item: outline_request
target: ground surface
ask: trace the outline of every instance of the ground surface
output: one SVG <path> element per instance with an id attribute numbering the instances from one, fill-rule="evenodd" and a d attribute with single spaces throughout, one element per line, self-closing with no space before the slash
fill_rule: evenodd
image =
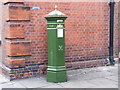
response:
<path id="1" fill-rule="evenodd" d="M 107 66 L 91 68 L 82 69 L 69 71 L 67 72 L 68 80 L 67 82 L 61 83 L 56 83 L 46 82 L 46 77 L 43 75 L 42 75 L 38 77 L 26 79 L 19 80 L 9 81 L 3 77 L 1 75 L 0 78 L 0 89 L 3 88 L 118 88 L 118 64 L 114 65 L 116 66 Z"/>

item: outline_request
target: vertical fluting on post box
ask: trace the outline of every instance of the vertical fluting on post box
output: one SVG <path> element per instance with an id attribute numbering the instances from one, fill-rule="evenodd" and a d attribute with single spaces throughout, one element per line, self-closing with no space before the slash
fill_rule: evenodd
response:
<path id="1" fill-rule="evenodd" d="M 50 13 L 47 15 L 45 15 L 46 20 L 47 18 L 47 22 L 48 26 L 47 24 L 48 36 L 48 61 L 47 76 L 47 81 L 50 82 L 63 82 L 67 81 L 66 69 L 65 64 L 65 37 L 64 22 L 67 17 L 68 16 L 59 11 L 55 9 L 55 10 Z M 55 8 L 57 7 L 56 5 Z"/>

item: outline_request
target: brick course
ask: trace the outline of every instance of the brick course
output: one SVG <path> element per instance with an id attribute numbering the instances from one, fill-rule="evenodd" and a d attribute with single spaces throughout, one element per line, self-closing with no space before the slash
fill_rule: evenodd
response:
<path id="1" fill-rule="evenodd" d="M 22 56 L 31 55 L 31 49 L 30 42 L 25 42 L 21 41 L 23 42 L 15 42 L 7 43 L 6 49 L 7 47 L 7 56 Z"/>
<path id="2" fill-rule="evenodd" d="M 6 28 L 5 32 L 6 30 L 6 34 L 5 38 L 8 39 L 24 39 L 25 37 L 25 32 L 24 25 L 18 24 L 9 24 L 5 26 Z"/>
<path id="3" fill-rule="evenodd" d="M 4 62 L 4 64 L 8 67 L 12 69 L 14 68 L 18 68 L 25 67 L 25 59 L 6 59 Z"/>
<path id="4" fill-rule="evenodd" d="M 29 14 L 30 16 L 29 12 L 30 8 L 28 7 L 14 6 L 6 6 L 6 21 L 17 20 L 17 21 L 20 20 L 30 20 L 30 17 Z M 21 16 L 21 14 L 22 14 L 22 15 Z"/>
<path id="5" fill-rule="evenodd" d="M 24 0 L 4 0 L 3 3 L 15 2 L 24 2 Z"/>

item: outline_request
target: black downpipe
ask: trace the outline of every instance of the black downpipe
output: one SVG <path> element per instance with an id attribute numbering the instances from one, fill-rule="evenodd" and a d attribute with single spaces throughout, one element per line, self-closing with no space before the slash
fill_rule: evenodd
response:
<path id="1" fill-rule="evenodd" d="M 115 4 L 114 0 L 110 0 L 110 4 L 109 2 L 110 8 L 110 25 L 109 38 L 109 56 L 110 64 L 113 65 L 115 64 L 114 55 L 113 56 L 114 52 L 113 48 L 114 44 L 113 46 L 114 38 L 114 4 Z"/>

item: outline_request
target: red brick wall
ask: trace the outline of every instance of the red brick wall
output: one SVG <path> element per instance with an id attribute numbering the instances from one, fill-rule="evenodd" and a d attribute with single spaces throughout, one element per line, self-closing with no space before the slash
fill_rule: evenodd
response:
<path id="1" fill-rule="evenodd" d="M 46 70 L 48 57 L 47 56 L 47 22 L 43 16 L 47 14 L 54 10 L 54 6 L 58 4 L 58 10 L 59 10 L 69 16 L 65 22 L 65 39 L 66 45 L 65 50 L 66 62 L 66 66 L 68 70 L 81 68 L 99 66 L 104 65 L 104 62 L 107 57 L 108 59 L 109 51 L 109 6 L 107 2 L 61 2 L 57 3 L 53 2 L 25 2 L 24 5 L 17 3 L 10 4 L 10 6 L 25 7 L 31 7 L 31 9 L 27 11 L 23 11 L 20 7 L 21 11 L 20 12 L 22 16 L 18 15 L 19 11 L 16 9 L 12 9 L 16 11 L 12 17 L 13 12 L 9 12 L 6 19 L 6 23 L 9 28 L 5 29 L 4 43 L 9 50 L 4 50 L 8 52 L 6 52 L 6 56 L 4 56 L 5 62 L 4 62 L 7 67 L 11 68 L 11 70 L 9 74 L 12 80 L 13 79 L 22 78 L 35 76 L 42 72 Z M 115 46 L 114 44 L 115 49 L 115 53 L 117 53 L 118 47 L 117 30 L 117 24 L 116 22 L 115 31 Z M 38 10 L 33 10 L 32 7 L 35 7 L 33 6 L 37 6 L 41 8 Z M 19 43 L 21 42 L 29 42 L 29 45 L 24 45 L 24 43 Z M 15 26 L 24 26 L 24 29 L 20 27 L 12 27 L 12 25 Z M 18 35 L 16 31 L 11 31 L 14 29 L 10 29 L 12 28 L 16 29 L 19 33 Z M 4 71 L 7 75 L 9 73 L 8 72 L 5 68 Z M 6 43 L 9 43 L 9 46 L 6 45 Z M 14 55 L 16 54 L 13 55 L 14 52 L 18 54 Z M 12 43 L 14 42 L 18 43 L 16 44 Z M 12 18 L 14 15 L 14 19 Z M 6 35 L 6 31 L 8 32 Z M 29 55 L 27 54 L 25 53 L 29 53 Z M 23 62 L 23 67 L 22 65 Z"/>
<path id="2" fill-rule="evenodd" d="M 75 61 L 73 60 L 87 59 L 102 58 L 107 56 L 108 54 L 108 35 L 109 17 L 109 8 L 108 3 L 77 3 L 71 2 L 73 3 L 44 3 L 40 2 L 42 3 L 26 3 L 26 5 L 31 7 L 36 6 L 38 6 L 42 8 L 39 10 L 31 10 L 31 20 L 27 27 L 28 32 L 27 30 L 29 36 L 26 37 L 26 40 L 32 40 L 33 52 L 34 53 L 35 53 L 32 58 L 35 58 L 36 61 L 47 59 L 47 56 L 45 56 L 47 52 L 47 32 L 46 21 L 43 16 L 54 10 L 54 5 L 57 4 L 58 6 L 58 10 L 68 15 L 69 16 L 66 21 L 66 29 L 65 34 L 66 38 L 66 60 L 70 60 Z M 39 55 L 37 54 L 41 51 L 44 52 L 46 52 Z"/>
<path id="3" fill-rule="evenodd" d="M 118 46 L 119 52 L 120 54 L 120 3 L 119 1 L 118 8 L 118 42 L 119 48 Z M 120 59 L 120 56 L 119 57 Z"/>
<path id="4" fill-rule="evenodd" d="M 115 17 L 114 24 L 114 56 L 117 57 L 118 57 L 118 51 L 119 53 L 118 48 L 118 41 L 119 41 L 118 37 L 119 33 L 118 35 L 119 31 L 118 33 L 119 29 L 118 31 L 118 24 L 119 26 L 118 21 L 119 21 L 118 16 L 118 10 L 119 12 L 118 7 L 118 3 L 116 1 L 115 6 L 115 14 L 114 19 Z"/>

